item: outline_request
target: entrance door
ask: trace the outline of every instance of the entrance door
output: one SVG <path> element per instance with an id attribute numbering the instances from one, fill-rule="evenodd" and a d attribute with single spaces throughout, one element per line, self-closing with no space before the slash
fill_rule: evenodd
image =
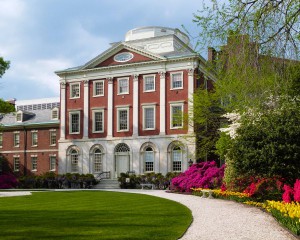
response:
<path id="1" fill-rule="evenodd" d="M 115 173 L 116 177 L 119 177 L 121 172 L 125 173 L 131 169 L 129 169 L 130 157 L 130 149 L 127 144 L 123 143 L 119 143 L 115 148 Z"/>
<path id="2" fill-rule="evenodd" d="M 129 156 L 128 154 L 126 155 L 116 155 L 116 165 L 117 175 L 119 178 L 120 174 L 121 173 L 127 173 L 125 172 L 129 171 Z"/>

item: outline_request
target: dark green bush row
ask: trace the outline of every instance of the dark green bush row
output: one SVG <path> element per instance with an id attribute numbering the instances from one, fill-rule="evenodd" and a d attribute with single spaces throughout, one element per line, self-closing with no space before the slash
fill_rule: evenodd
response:
<path id="1" fill-rule="evenodd" d="M 77 174 L 79 173 L 73 174 L 69 173 L 62 175 L 58 175 L 52 172 L 50 172 L 42 175 L 34 176 L 23 176 L 19 178 L 19 183 L 18 187 L 21 188 L 47 188 L 51 189 L 60 188 L 60 189 L 71 188 L 75 189 L 82 188 L 91 188 L 91 186 L 97 184 L 97 181 L 92 174 Z"/>
<path id="2" fill-rule="evenodd" d="M 170 172 L 165 175 L 165 176 L 160 173 L 155 173 L 151 172 L 153 173 L 148 173 L 140 175 L 121 173 L 119 178 L 118 179 L 121 188 L 130 189 L 140 188 L 142 186 L 139 184 L 147 183 L 154 184 L 155 188 L 158 189 L 168 189 L 172 178 L 176 177 L 179 173 Z"/>

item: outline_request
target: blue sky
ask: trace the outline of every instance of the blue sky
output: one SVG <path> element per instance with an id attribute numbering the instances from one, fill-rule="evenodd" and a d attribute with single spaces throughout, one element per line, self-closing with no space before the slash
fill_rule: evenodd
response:
<path id="1" fill-rule="evenodd" d="M 131 29 L 143 26 L 162 26 L 181 29 L 183 24 L 194 37 L 201 31 L 193 21 L 193 13 L 197 13 L 197 9 L 201 9 L 201 1 L 197 0 L 99 0 L 0 0 L 0 55 L 11 62 L 11 67 L 0 80 L 0 98 L 7 99 L 16 98 L 20 100 L 39 98 L 59 97 L 59 78 L 55 75 L 54 71 L 76 66 L 82 65 L 108 48 L 110 43 L 124 40 L 125 33 Z"/>

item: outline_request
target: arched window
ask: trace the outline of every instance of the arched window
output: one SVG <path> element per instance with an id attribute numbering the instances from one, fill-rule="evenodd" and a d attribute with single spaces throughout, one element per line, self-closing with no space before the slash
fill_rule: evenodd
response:
<path id="1" fill-rule="evenodd" d="M 78 168 L 79 170 L 78 166 L 79 154 L 77 150 L 76 149 L 72 149 L 70 152 L 71 168 L 71 172 L 78 172 Z"/>
<path id="2" fill-rule="evenodd" d="M 130 152 L 130 149 L 127 144 L 123 143 L 119 143 L 115 148 L 115 152 L 118 153 L 126 152 Z"/>
<path id="3" fill-rule="evenodd" d="M 182 170 L 182 157 L 183 157 L 182 153 L 182 149 L 178 146 L 174 146 L 171 151 L 172 167 L 172 171 L 177 172 L 181 172 Z"/>
<path id="4" fill-rule="evenodd" d="M 152 148 L 153 147 L 147 147 L 144 152 L 144 166 L 145 172 L 153 172 L 154 170 L 154 152 Z"/>
<path id="5" fill-rule="evenodd" d="M 97 173 L 101 172 L 102 170 L 102 151 L 98 148 L 94 150 L 94 158 L 93 156 L 94 162 L 94 172 Z"/>

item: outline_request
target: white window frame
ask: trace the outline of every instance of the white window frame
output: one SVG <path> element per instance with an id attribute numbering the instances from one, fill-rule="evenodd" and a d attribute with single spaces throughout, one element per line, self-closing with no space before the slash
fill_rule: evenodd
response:
<path id="1" fill-rule="evenodd" d="M 180 72 L 174 72 L 170 73 L 170 85 L 171 83 L 170 89 L 173 90 L 183 89 L 183 73 L 182 71 Z M 181 74 L 181 87 L 173 87 L 173 75 L 178 75 L 176 74 Z"/>
<path id="2" fill-rule="evenodd" d="M 32 130 L 31 133 L 31 146 L 33 147 L 37 147 L 38 145 L 38 131 L 36 130 Z M 34 136 L 36 133 L 36 144 L 34 141 Z"/>
<path id="3" fill-rule="evenodd" d="M 20 170 L 20 156 L 13 156 L 13 162 L 14 166 L 13 164 L 14 172 L 19 172 Z M 18 160 L 18 166 L 16 169 L 16 160 Z"/>
<path id="4" fill-rule="evenodd" d="M 105 90 L 104 85 L 105 87 L 104 82 L 104 80 L 95 80 L 97 81 L 93 81 L 93 97 L 97 97 L 104 96 L 104 92 Z M 96 91 L 96 87 L 97 83 L 102 83 L 102 86 L 103 90 L 102 88 L 103 93 L 101 94 L 97 94 Z"/>
<path id="5" fill-rule="evenodd" d="M 128 132 L 129 130 L 129 107 L 118 107 L 117 110 L 117 132 Z M 120 111 L 125 111 L 123 110 L 127 111 L 127 129 L 121 129 L 120 131 Z"/>
<path id="6" fill-rule="evenodd" d="M 98 173 L 102 171 L 103 165 L 103 153 L 101 149 L 99 148 L 98 148 L 94 150 L 93 153 L 93 171 L 94 173 Z M 96 165 L 99 165 L 100 167 L 99 171 L 96 171 Z M 97 155 L 100 159 L 100 161 L 98 162 L 96 162 L 96 157 Z M 100 153 L 96 153 L 97 150 L 100 150 Z"/>
<path id="7" fill-rule="evenodd" d="M 56 129 L 53 129 L 49 130 L 49 138 L 50 146 L 56 146 L 56 140 L 57 136 Z M 53 138 L 52 140 L 53 135 L 51 134 L 55 134 L 55 143 L 52 143 L 52 142 Z"/>
<path id="8" fill-rule="evenodd" d="M 20 147 L 20 132 L 16 131 L 18 132 L 14 132 L 13 135 L 13 146 L 16 147 Z M 16 144 L 16 137 L 18 134 L 18 144 Z"/>
<path id="9" fill-rule="evenodd" d="M 78 82 L 74 83 L 70 83 L 69 87 L 70 85 L 70 99 L 76 99 L 80 98 L 80 86 L 81 88 L 80 83 L 81 82 Z M 78 85 L 79 90 L 78 94 L 79 96 L 73 96 L 73 86 L 76 86 L 74 85 Z"/>
<path id="10" fill-rule="evenodd" d="M 81 116 L 80 111 L 72 111 L 70 112 L 69 113 L 69 134 L 80 134 L 80 125 L 81 127 L 80 123 L 81 124 L 80 120 Z M 76 115 L 74 114 L 78 114 L 78 132 L 73 132 L 72 129 L 72 115 Z"/>
<path id="11" fill-rule="evenodd" d="M 58 120 L 59 118 L 59 109 L 56 107 L 52 109 L 51 114 L 51 119 L 54 120 Z M 54 115 L 54 112 L 56 116 L 52 116 Z"/>
<path id="12" fill-rule="evenodd" d="M 52 171 L 56 171 L 56 155 L 49 155 L 49 170 Z M 54 158 L 54 168 L 51 166 L 53 165 L 52 161 Z"/>
<path id="13" fill-rule="evenodd" d="M 182 129 L 183 127 L 183 121 L 184 107 L 184 103 L 171 103 L 170 106 L 170 129 Z M 181 107 L 182 115 L 182 121 L 181 126 L 173 126 L 173 107 L 177 107 L 179 106 Z"/>
<path id="14" fill-rule="evenodd" d="M 183 151 L 182 147 L 177 146 L 173 146 L 171 151 L 172 165 L 172 172 L 182 172 L 183 156 Z M 173 156 L 174 151 L 180 151 L 181 156 L 181 160 L 179 161 L 174 161 L 174 154 Z M 174 168 L 174 162 L 180 162 L 180 170 L 176 169 L 175 171 Z M 180 150 L 173 150 L 176 148 L 180 148 Z"/>
<path id="15" fill-rule="evenodd" d="M 143 113 L 143 130 L 155 130 L 156 128 L 156 105 L 144 105 L 143 107 L 142 105 Z M 151 107 L 153 110 L 153 118 L 154 118 L 153 120 L 154 124 L 153 128 L 146 128 L 146 124 L 145 120 L 146 122 L 145 115 L 146 109 L 150 109 Z"/>
<path id="16" fill-rule="evenodd" d="M 93 110 L 92 111 L 92 132 L 95 133 L 103 133 L 104 131 L 104 109 L 95 109 Z M 102 130 L 100 131 L 96 131 L 95 126 L 96 122 L 95 121 L 95 114 L 101 112 L 102 114 Z"/>
<path id="17" fill-rule="evenodd" d="M 129 77 L 124 77 L 120 78 L 117 78 L 117 89 L 118 87 L 117 95 L 120 95 L 129 94 Z M 122 80 L 126 80 L 127 82 L 127 92 L 120 92 L 120 81 Z"/>
<path id="18" fill-rule="evenodd" d="M 31 170 L 32 172 L 36 172 L 37 170 L 38 159 L 37 155 L 31 155 Z M 35 161 L 37 162 L 34 162 Z"/>
<path id="19" fill-rule="evenodd" d="M 143 91 L 146 92 L 154 92 L 155 90 L 156 75 L 154 74 L 150 74 L 152 75 L 144 75 L 143 78 Z M 153 77 L 153 89 L 149 90 L 146 90 L 146 78 L 148 77 Z"/>
<path id="20" fill-rule="evenodd" d="M 72 173 L 78 173 L 79 171 L 79 151 L 75 149 L 72 149 L 70 152 L 70 156 L 71 170 Z M 72 153 L 73 151 L 74 150 L 76 151 L 76 153 Z"/>
<path id="21" fill-rule="evenodd" d="M 150 172 L 154 172 L 155 157 L 155 153 L 153 147 L 149 147 L 149 146 L 145 148 L 144 153 L 143 159 L 144 165 L 144 171 L 145 173 Z M 152 162 L 152 171 L 147 171 L 146 166 L 147 162 Z M 152 157 L 152 161 L 146 161 L 146 157 L 147 153 L 151 153 Z M 145 150 L 149 148 L 153 149 L 151 150 L 153 151 L 147 151 Z"/>

